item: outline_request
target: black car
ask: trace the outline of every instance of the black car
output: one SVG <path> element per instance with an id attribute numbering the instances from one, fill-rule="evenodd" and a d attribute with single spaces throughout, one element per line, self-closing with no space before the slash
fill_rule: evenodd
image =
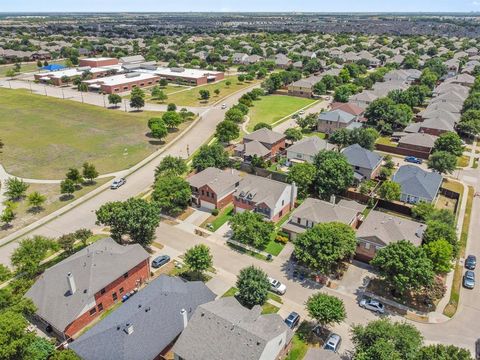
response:
<path id="1" fill-rule="evenodd" d="M 170 257 L 167 255 L 163 255 L 156 257 L 152 262 L 152 267 L 154 268 L 158 268 L 166 264 L 170 261 Z"/>
<path id="2" fill-rule="evenodd" d="M 287 318 L 285 320 L 286 325 L 290 328 L 292 329 L 296 327 L 298 324 L 300 320 L 300 316 L 299 314 L 295 312 L 291 312 Z"/>
<path id="3" fill-rule="evenodd" d="M 476 256 L 472 255 L 468 255 L 468 256 L 465 261 L 465 268 L 469 269 L 470 270 L 474 270 L 476 266 Z"/>
<path id="4" fill-rule="evenodd" d="M 463 286 L 468 289 L 473 289 L 475 285 L 475 275 L 473 271 L 469 270 L 467 270 L 464 275 L 463 278 Z"/>

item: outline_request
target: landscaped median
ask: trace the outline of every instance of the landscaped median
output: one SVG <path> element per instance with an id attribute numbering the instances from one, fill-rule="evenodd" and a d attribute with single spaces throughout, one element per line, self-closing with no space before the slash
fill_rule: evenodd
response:
<path id="1" fill-rule="evenodd" d="M 444 315 L 449 317 L 453 317 L 457 310 L 459 302 L 462 283 L 463 267 L 460 263 L 458 258 L 455 267 L 450 298 L 449 302 L 443 311 Z M 473 201 L 475 191 L 473 187 L 469 185 L 468 191 L 466 207 L 462 229 L 460 237 L 460 252 L 459 257 L 464 259 L 465 255 L 466 245 L 467 244 Z"/>

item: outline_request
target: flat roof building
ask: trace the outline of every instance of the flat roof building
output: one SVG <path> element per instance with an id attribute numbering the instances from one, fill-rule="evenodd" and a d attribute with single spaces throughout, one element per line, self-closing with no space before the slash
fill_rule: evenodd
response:
<path id="1" fill-rule="evenodd" d="M 153 86 L 159 83 L 160 77 L 155 74 L 134 72 L 134 73 L 121 74 L 107 77 L 88 80 L 82 82 L 88 85 L 89 90 L 102 92 L 107 94 L 127 92 L 136 87 L 146 87 Z"/>
<path id="2" fill-rule="evenodd" d="M 97 58 L 87 58 L 79 59 L 79 66 L 81 67 L 88 66 L 93 68 L 94 67 L 98 67 L 116 65 L 119 63 L 118 60 L 119 59 L 107 57 L 101 57 Z"/>
<path id="3" fill-rule="evenodd" d="M 190 85 L 202 85 L 211 82 L 219 81 L 224 79 L 224 73 L 222 72 L 199 69 L 173 68 L 159 67 L 153 70 L 141 68 L 135 71 L 146 73 L 150 73 L 155 74 L 159 76 L 163 79 L 173 82 L 186 83 Z"/>

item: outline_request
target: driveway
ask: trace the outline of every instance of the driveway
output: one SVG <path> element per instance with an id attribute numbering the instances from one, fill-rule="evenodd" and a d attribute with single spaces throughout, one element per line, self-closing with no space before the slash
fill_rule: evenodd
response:
<path id="1" fill-rule="evenodd" d="M 211 210 L 209 210 L 205 208 L 192 208 L 194 209 L 193 213 L 183 221 L 194 225 L 199 226 L 205 222 L 211 215 Z"/>

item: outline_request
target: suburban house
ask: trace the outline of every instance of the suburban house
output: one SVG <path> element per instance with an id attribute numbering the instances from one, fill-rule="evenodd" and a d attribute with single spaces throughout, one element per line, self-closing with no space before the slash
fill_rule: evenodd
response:
<path id="1" fill-rule="evenodd" d="M 420 246 L 422 242 L 422 236 L 425 229 L 426 225 L 401 217 L 396 216 L 378 211 L 372 209 L 357 231 L 357 245 L 355 257 L 359 260 L 368 262 L 373 259 L 378 250 L 390 244 L 401 240 L 405 240 L 409 241 L 415 245 Z"/>
<path id="2" fill-rule="evenodd" d="M 311 77 L 301 79 L 292 83 L 288 87 L 288 94 L 294 96 L 304 97 L 309 98 L 313 96 L 313 88 L 315 84 L 319 82 L 323 78 L 320 76 L 309 76 Z"/>
<path id="3" fill-rule="evenodd" d="M 173 348 L 176 360 L 274 360 L 281 359 L 288 353 L 293 333 L 286 325 L 282 317 L 277 314 L 262 315 L 262 309 L 258 304 L 251 309 L 244 308 L 234 297 L 226 297 L 198 306 L 184 331 L 180 336 Z"/>
<path id="4" fill-rule="evenodd" d="M 199 207 L 203 207 L 209 209 L 222 208 L 233 201 L 233 193 L 239 185 L 241 178 L 238 172 L 232 169 L 221 170 L 213 167 L 209 167 L 202 171 L 193 175 L 187 179 L 192 190 L 192 202 Z"/>
<path id="5" fill-rule="evenodd" d="M 330 150 L 334 148 L 334 145 L 328 143 L 327 141 L 316 136 L 312 136 L 303 139 L 297 142 L 288 148 L 287 149 L 287 159 L 289 163 L 295 163 L 304 162 L 313 163 L 315 155 L 317 155 L 320 151 L 325 150 Z"/>
<path id="6" fill-rule="evenodd" d="M 356 121 L 366 121 L 366 120 L 363 116 L 365 109 L 351 102 L 344 103 L 338 102 L 336 102 L 331 104 L 331 110 L 341 110 L 350 114 L 356 117 Z"/>
<path id="7" fill-rule="evenodd" d="M 401 196 L 400 200 L 407 203 L 415 204 L 421 201 L 431 203 L 436 197 L 442 183 L 443 178 L 439 173 L 426 171 L 419 167 L 414 165 L 402 165 L 397 171 L 392 178 L 392 180 L 401 186 Z"/>
<path id="8" fill-rule="evenodd" d="M 232 59 L 233 63 L 240 64 L 244 64 L 247 58 L 248 58 L 248 54 L 242 53 L 235 53 L 232 55 Z"/>
<path id="9" fill-rule="evenodd" d="M 398 142 L 398 148 L 416 151 L 419 151 L 425 153 L 427 157 L 431 152 L 434 146 L 437 136 L 432 135 L 425 133 L 410 133 L 401 137 Z"/>
<path id="10" fill-rule="evenodd" d="M 368 90 L 365 90 L 360 93 L 356 94 L 351 97 L 350 96 L 349 102 L 353 103 L 362 108 L 366 108 L 375 100 L 379 97 L 379 96 L 374 93 L 373 92 Z"/>
<path id="11" fill-rule="evenodd" d="M 361 127 L 361 123 L 357 122 L 358 117 L 346 112 L 338 109 L 334 110 L 320 113 L 317 120 L 317 130 L 320 132 L 328 133 L 328 134 L 332 133 L 336 130 L 341 128 L 345 128 L 352 129 L 356 127 Z"/>
<path id="12" fill-rule="evenodd" d="M 279 153 L 284 150 L 286 146 L 285 141 L 285 134 L 278 133 L 266 128 L 262 128 L 244 136 L 242 144 L 237 145 L 235 149 L 235 154 L 244 158 L 245 161 L 250 161 L 254 155 L 265 159 L 269 159 L 275 156 Z"/>
<path id="13" fill-rule="evenodd" d="M 277 67 L 284 69 L 288 68 L 291 64 L 292 66 L 292 60 L 288 58 L 285 54 L 281 53 L 276 55 L 275 56 L 274 60 Z"/>
<path id="14" fill-rule="evenodd" d="M 175 340 L 185 328 L 198 306 L 214 300 L 216 296 L 202 281 L 186 282 L 179 278 L 165 275 L 161 275 L 111 314 L 90 329 L 68 346 L 84 360 L 151 360 L 163 358 L 162 356 L 169 352 Z"/>
<path id="15" fill-rule="evenodd" d="M 455 132 L 455 122 L 445 117 L 441 117 L 439 118 L 430 118 L 423 121 L 415 124 L 419 127 L 418 132 L 421 132 L 436 136 L 440 136 L 442 134 L 446 132 Z"/>
<path id="16" fill-rule="evenodd" d="M 293 209 L 297 195 L 297 189 L 295 184 L 288 184 L 281 182 L 258 176 L 248 175 L 243 178 L 233 195 L 233 200 L 235 212 L 254 211 L 263 215 L 270 221 L 277 221 Z"/>
<path id="17" fill-rule="evenodd" d="M 284 224 L 282 230 L 288 233 L 292 241 L 298 235 L 317 224 L 333 222 L 340 222 L 356 228 L 362 212 L 366 207 L 352 200 L 341 200 L 337 203 L 333 202 L 327 202 L 322 200 L 311 198 L 307 198 L 298 208 L 293 211 L 287 223 Z"/>
<path id="18" fill-rule="evenodd" d="M 354 144 L 349 146 L 342 150 L 342 153 L 346 158 L 348 162 L 353 168 L 355 180 L 359 182 L 365 179 L 371 179 L 376 178 L 380 170 L 382 163 L 383 157 L 376 153 L 367 149 L 362 148 L 359 144 Z"/>
<path id="19" fill-rule="evenodd" d="M 137 244 L 122 246 L 110 238 L 104 238 L 88 246 L 45 271 L 28 291 L 25 296 L 33 301 L 37 308 L 36 317 L 54 332 L 60 339 L 67 339 L 72 337 L 114 304 L 121 300 L 123 295 L 137 288 L 148 279 L 150 274 L 149 255 L 141 246 Z"/>

